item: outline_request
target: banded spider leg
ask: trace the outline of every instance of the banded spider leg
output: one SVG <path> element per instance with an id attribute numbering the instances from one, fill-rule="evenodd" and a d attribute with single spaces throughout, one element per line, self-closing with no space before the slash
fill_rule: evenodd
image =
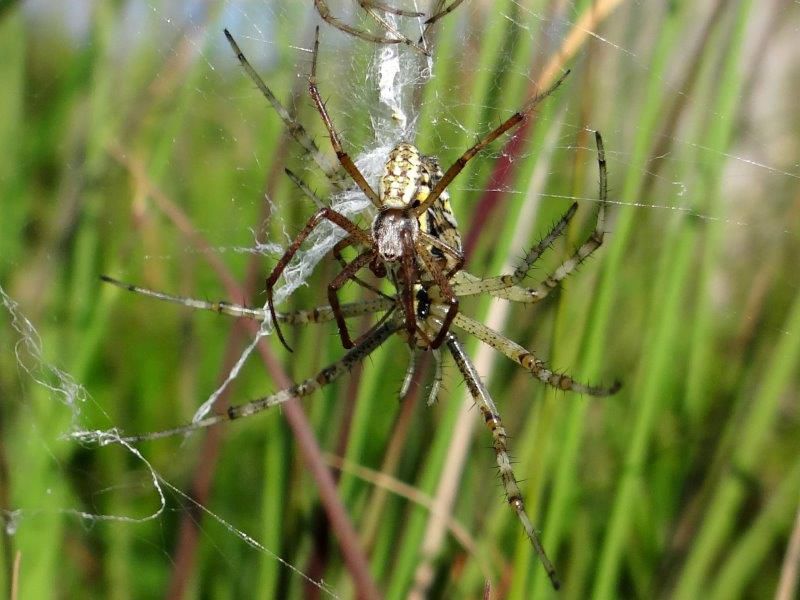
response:
<path id="1" fill-rule="evenodd" d="M 454 287 L 456 295 L 460 297 L 487 293 L 500 298 L 525 303 L 536 303 L 541 301 L 602 245 L 606 229 L 607 187 L 607 169 L 604 146 L 601 133 L 595 132 L 598 159 L 599 181 L 598 207 L 594 229 L 586 240 L 561 264 L 548 275 L 534 288 L 526 288 L 518 286 L 528 274 L 534 264 L 556 239 L 561 236 L 577 210 L 577 203 L 573 203 L 545 237 L 528 251 L 520 264 L 512 274 L 480 279 L 464 271 L 459 272 Z"/>
<path id="2" fill-rule="evenodd" d="M 366 30 L 352 26 L 333 15 L 325 0 L 313 0 L 318 13 L 323 20 L 337 29 L 366 41 L 379 44 L 403 44 L 411 47 L 419 51 L 426 56 L 430 56 L 430 52 L 425 48 L 404 35 L 391 23 L 377 12 L 379 11 L 403 17 L 419 18 L 425 16 L 421 12 L 401 10 L 373 0 L 358 0 L 358 3 L 364 11 L 386 31 L 388 37 L 376 35 Z"/>
<path id="3" fill-rule="evenodd" d="M 559 590 L 560 582 L 553 564 L 547 555 L 539 537 L 527 513 L 522 495 L 513 470 L 507 447 L 507 435 L 499 413 L 480 376 L 456 336 L 448 332 L 446 343 L 474 401 L 492 435 L 498 470 L 508 504 L 513 508 L 527 535 L 554 588 Z"/>

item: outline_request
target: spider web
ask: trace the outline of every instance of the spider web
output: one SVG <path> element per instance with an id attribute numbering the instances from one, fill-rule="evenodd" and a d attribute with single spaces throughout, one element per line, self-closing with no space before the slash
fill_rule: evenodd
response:
<path id="1" fill-rule="evenodd" d="M 720 196 L 729 199 L 718 209 L 707 211 L 697 194 L 704 189 L 696 179 L 686 175 L 685 160 L 693 167 L 717 157 L 717 151 L 693 140 L 690 129 L 675 129 L 668 142 L 677 149 L 657 158 L 670 164 L 665 170 L 644 166 L 644 174 L 654 177 L 656 204 L 648 198 L 620 201 L 621 189 L 611 186 L 611 211 L 635 207 L 645 219 L 667 219 L 672 213 L 684 213 L 700 223 L 723 222 L 730 241 L 715 260 L 717 285 L 710 291 L 722 307 L 726 297 L 742 291 L 725 265 L 742 261 L 742 269 L 756 269 L 757 257 L 798 247 L 797 221 L 781 220 L 776 206 L 758 203 L 773 190 L 797 190 L 800 173 L 797 144 L 788 125 L 791 110 L 784 84 L 797 51 L 760 55 L 759 39 L 775 25 L 757 10 L 750 45 L 743 50 L 753 61 L 764 60 L 758 72 L 741 142 L 726 157 Z M 445 163 L 465 149 L 449 140 L 459 138 L 468 142 L 510 113 L 516 103 L 497 97 L 493 106 L 476 106 L 456 77 L 448 77 L 444 64 L 457 74 L 474 66 L 468 47 L 481 41 L 468 21 L 481 11 L 469 1 L 450 17 L 461 23 L 464 45 L 440 47 L 441 53 L 430 60 L 404 45 L 377 46 L 368 58 L 353 52 L 353 40 L 323 25 L 319 85 L 347 147 L 370 183 L 376 180 L 388 150 L 400 140 L 417 141 L 417 131 L 424 131 L 423 152 L 439 155 Z M 278 29 L 287 23 L 316 22 L 302 3 L 224 1 L 215 8 L 205 2 L 163 3 L 154 1 L 129 3 L 119 38 L 110 47 L 116 61 L 140 47 L 143 31 L 149 31 L 165 63 L 188 59 L 196 70 L 183 94 L 190 98 L 206 97 L 216 106 L 220 97 L 243 128 L 232 131 L 224 129 L 231 120 L 204 113 L 189 116 L 212 123 L 205 134 L 229 146 L 232 139 L 249 148 L 230 159 L 236 173 L 264 171 L 266 160 L 246 132 L 256 137 L 265 117 L 242 106 L 264 101 L 252 86 L 247 96 L 239 84 L 231 93 L 231 83 L 245 78 L 221 35 L 211 37 L 206 32 L 229 28 L 258 72 L 273 73 L 276 62 L 286 60 L 287 50 L 276 43 Z M 83 505 L 64 496 L 40 506 L 21 504 L 6 512 L 6 529 L 11 534 L 33 518 L 47 511 L 72 514 L 89 528 L 101 521 L 141 523 L 166 519 L 172 499 L 184 506 L 189 499 L 151 464 L 141 450 L 122 441 L 115 428 L 127 429 L 124 422 L 105 413 L 108 399 L 97 400 L 56 360 L 49 359 L 36 329 L 15 300 L 0 288 L 0 295 L 15 335 L 13 362 L 18 365 L 23 397 L 40 386 L 54 409 L 64 416 L 60 435 L 38 430 L 35 443 L 43 446 L 81 443 L 91 452 L 101 452 L 96 446 L 117 445 L 142 468 L 140 486 L 153 490 L 153 510 L 137 516 L 65 507 Z M 279 256 L 296 229 L 291 203 L 280 197 L 264 197 L 253 180 L 243 178 L 237 197 L 229 199 L 232 213 L 251 216 L 266 201 L 274 208 L 269 221 L 236 228 L 230 223 L 198 223 L 198 230 L 209 239 L 211 252 L 223 258 L 264 254 L 269 265 Z M 520 1 L 498 9 L 494 17 L 518 24 L 520 35 L 545 49 L 557 48 L 580 17 L 577 10 L 556 16 Z M 278 305 L 303 286 L 342 234 L 333 226 L 320 226 L 290 266 L 274 296 Z M 612 28 L 611 34 L 590 33 L 595 43 L 616 57 L 635 76 L 652 72 L 643 49 Z M 559 121 L 551 151 L 591 155 L 594 149 L 575 145 L 576 133 L 584 128 L 578 109 L 570 107 L 546 118 Z M 310 28 L 306 26 L 293 48 L 287 75 L 278 84 L 264 77 L 281 99 L 286 98 L 295 78 L 304 79 L 310 64 Z M 631 168 L 632 149 L 614 140 L 626 139 L 623 123 L 591 123 L 605 134 L 611 179 Z M 207 413 L 224 389 L 239 377 L 258 341 L 271 332 L 266 323 L 218 387 L 196 408 L 195 420 Z M 225 517 L 200 504 L 201 509 L 248 546 L 286 565 L 296 577 L 308 577 Z M 195 259 L 197 248 L 181 240 L 166 252 L 144 252 L 141 257 L 146 264 L 176 266 Z M 369 202 L 352 189 L 324 198 L 339 212 L 369 222 Z M 66 24 L 75 40 L 84 40 L 90 27 L 90 11 L 71 3 Z M 541 203 L 575 200 L 585 203 L 597 202 L 591 185 L 583 195 L 538 191 L 532 200 Z M 436 115 L 430 122 L 420 123 L 423 111 L 414 92 L 439 77 L 449 81 L 445 94 L 437 90 L 425 96 L 424 115 Z M 533 84 L 532 74 L 513 68 L 504 83 L 520 99 L 520 91 Z M 474 173 L 453 182 L 454 194 L 481 193 L 483 180 Z M 333 11 L 365 26 L 370 22 L 354 12 L 350 2 L 329 2 Z M 26 7 L 33 20 L 60 9 L 42 0 Z M 419 36 L 419 23 L 388 16 L 412 40 Z M 684 95 L 669 71 L 661 80 L 666 93 Z M 607 94 L 596 101 L 605 107 L 619 101 L 620 90 L 606 89 Z M 488 164 L 502 155 L 504 146 L 499 142 L 481 156 Z M 317 123 L 310 126 L 323 152 L 332 155 Z M 488 115 L 476 131 L 465 115 L 476 112 Z M 798 293 L 797 281 L 786 279 L 781 290 L 788 296 Z M 513 196 L 527 193 L 509 183 L 495 190 Z M 127 489 L 127 485 L 107 484 L 101 494 L 111 495 Z M 461 223 L 468 222 L 469 207 L 455 207 Z M 729 315 L 731 321 L 747 320 L 749 315 L 738 311 Z M 109 428 L 90 427 L 99 413 Z M 278 222 L 283 239 L 266 236 Z M 330 596 L 336 592 L 324 582 L 315 582 Z M 708 108 L 707 119 L 719 118 L 716 108 Z M 210 167 L 201 156 L 194 169 Z M 480 371 L 488 372 L 488 364 L 476 359 Z M 484 77 L 495 67 L 481 64 Z M 800 335 L 798 331 L 780 330 L 786 336 Z M 55 463 L 62 451 L 52 450 Z M 90 404 L 92 419 L 83 413 Z M 530 23 L 542 26 L 535 33 Z M 532 39 L 544 31 L 545 39 Z M 786 36 L 786 27 L 775 35 Z M 515 160 L 529 157 L 524 151 Z"/>

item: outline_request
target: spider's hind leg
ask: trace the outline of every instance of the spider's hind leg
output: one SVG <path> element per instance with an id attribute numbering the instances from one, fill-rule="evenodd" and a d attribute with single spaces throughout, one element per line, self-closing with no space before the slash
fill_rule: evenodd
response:
<path id="1" fill-rule="evenodd" d="M 479 375 L 457 338 L 452 334 L 447 335 L 447 344 L 457 366 L 461 372 L 470 393 L 492 435 L 498 470 L 508 503 L 515 512 L 547 573 L 554 588 L 558 589 L 561 585 L 555 569 L 547 555 L 526 511 L 523 498 L 513 471 L 507 448 L 507 436 L 498 411 Z"/>
<path id="2" fill-rule="evenodd" d="M 565 260 L 555 269 L 537 286 L 532 291 L 538 301 L 542 300 L 580 265 L 602 245 L 606 231 L 607 185 L 607 171 L 604 146 L 601 134 L 596 131 L 595 135 L 596 139 L 599 175 L 599 205 L 596 216 L 594 229 L 586 240 L 576 249 L 574 253 Z"/>
<path id="3" fill-rule="evenodd" d="M 612 395 L 620 389 L 621 383 L 615 382 L 611 387 L 594 386 L 578 382 L 568 375 L 554 371 L 550 368 L 532 352 L 501 334 L 477 321 L 459 313 L 454 320 L 454 325 L 473 335 L 517 363 L 532 374 L 537 379 L 550 386 L 563 391 L 571 391 L 592 396 L 599 397 Z"/>

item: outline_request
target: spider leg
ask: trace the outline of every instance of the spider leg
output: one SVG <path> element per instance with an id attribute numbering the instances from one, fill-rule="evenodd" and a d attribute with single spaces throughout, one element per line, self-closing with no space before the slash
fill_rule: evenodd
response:
<path id="1" fill-rule="evenodd" d="M 418 236 L 423 239 L 425 243 L 429 244 L 438 249 L 445 255 L 445 260 L 447 263 L 447 269 L 445 277 L 449 280 L 456 273 L 462 269 L 464 264 L 464 256 L 461 251 L 451 246 L 434 236 L 421 231 Z"/>
<path id="2" fill-rule="evenodd" d="M 324 208 L 326 205 L 318 195 L 298 176 L 289 169 L 285 167 L 284 172 L 299 189 L 313 202 L 317 209 Z"/>
<path id="3" fill-rule="evenodd" d="M 597 397 L 612 395 L 620 389 L 621 385 L 618 381 L 609 387 L 603 387 L 587 385 L 576 381 L 566 374 L 556 373 L 530 351 L 499 333 L 477 321 L 460 313 L 455 315 L 454 324 L 458 327 L 477 338 L 519 364 L 536 378 L 554 388 L 561 390 L 568 390 Z"/>
<path id="4" fill-rule="evenodd" d="M 309 220 L 287 249 L 266 280 L 265 288 L 267 297 L 267 303 L 277 335 L 282 343 L 290 352 L 292 351 L 282 334 L 274 307 L 273 298 L 273 288 L 282 273 L 303 242 L 308 236 L 323 220 L 327 220 L 337 225 L 360 240 L 365 246 L 372 247 L 373 243 L 369 235 L 346 217 L 330 208 L 325 207 L 316 212 Z"/>
<path id="5" fill-rule="evenodd" d="M 400 296 L 405 315 L 405 327 L 407 332 L 409 345 L 413 346 L 418 329 L 416 321 L 416 316 L 414 302 L 414 284 L 417 279 L 417 275 L 415 266 L 414 247 L 414 243 L 411 238 L 411 234 L 406 230 L 401 233 L 403 248 L 403 252 L 401 258 L 401 275 Z"/>
<path id="6" fill-rule="evenodd" d="M 479 152 L 507 131 L 522 122 L 535 107 L 557 89 L 568 75 L 570 71 L 568 70 L 552 85 L 543 92 L 536 95 L 529 99 L 520 110 L 507 119 L 494 129 L 482 137 L 477 143 L 467 150 L 450 166 L 425 200 L 414 208 L 415 214 L 419 215 L 428 210 L 472 158 Z"/>
<path id="7" fill-rule="evenodd" d="M 433 378 L 430 389 L 428 394 L 427 405 L 431 406 L 435 403 L 442 385 L 443 375 L 441 349 L 430 350 L 434 358 L 434 371 Z M 410 391 L 410 387 L 418 367 L 416 359 L 416 348 L 409 348 L 410 354 L 409 364 L 406 371 L 399 395 L 400 399 L 404 399 Z"/>
<path id="8" fill-rule="evenodd" d="M 541 301 L 594 252 L 603 244 L 606 225 L 607 190 L 607 170 L 604 147 L 601 134 L 595 131 L 598 156 L 599 182 L 599 205 L 596 217 L 594 230 L 583 244 L 576 249 L 574 253 L 555 269 L 535 288 L 524 288 L 517 285 L 527 274 L 534 263 L 556 238 L 561 235 L 577 209 L 577 204 L 573 204 L 542 240 L 527 253 L 521 265 L 510 275 L 481 279 L 468 274 L 460 274 L 460 281 L 454 285 L 455 293 L 459 296 L 489 293 L 495 296 L 518 302 L 535 303 Z M 497 293 L 507 289 L 506 293 Z"/>
<path id="9" fill-rule="evenodd" d="M 423 243 L 418 242 L 416 248 L 418 256 L 433 279 L 433 281 L 439 289 L 441 296 L 441 301 L 448 305 L 446 313 L 439 331 L 434 339 L 430 344 L 430 349 L 436 349 L 440 347 L 443 342 L 452 322 L 458 312 L 459 301 L 453 292 L 452 288 L 448 280 L 433 257 Z"/>
<path id="10" fill-rule="evenodd" d="M 321 199 L 308 187 L 304 181 L 287 168 L 285 172 L 297 187 L 308 197 L 309 197 L 318 209 L 323 209 L 325 205 Z M 345 260 L 341 255 L 341 251 L 345 248 L 357 242 L 357 239 L 352 236 L 349 236 L 339 241 L 334 247 L 332 251 L 334 257 L 343 268 L 346 264 Z M 351 279 L 361 286 L 377 294 L 386 298 L 393 299 L 374 286 L 354 275 Z"/>
<path id="11" fill-rule="evenodd" d="M 455 294 L 459 297 L 487 293 L 497 298 L 523 303 L 529 303 L 538 301 L 535 290 L 519 286 L 507 286 L 494 277 L 482 279 L 468 272 L 462 270 L 454 274 L 451 280 Z"/>
<path id="12" fill-rule="evenodd" d="M 308 89 L 314 103 L 329 133 L 332 146 L 341 165 L 376 208 L 381 206 L 380 199 L 353 162 L 349 155 L 344 150 L 338 135 L 319 92 L 316 82 L 316 71 L 319 48 L 319 26 L 316 29 L 311 72 L 308 79 Z M 319 3 L 322 0 L 314 0 Z"/>
<path id="13" fill-rule="evenodd" d="M 339 312 L 346 319 L 386 311 L 385 319 L 396 306 L 394 299 L 375 298 L 352 303 L 347 303 L 340 305 Z M 315 308 L 306 310 L 298 310 L 276 314 L 280 322 L 294 325 L 299 324 L 330 322 L 336 318 L 332 307 L 328 305 L 322 305 Z M 262 313 L 266 312 L 261 308 Z"/>
<path id="14" fill-rule="evenodd" d="M 366 10 L 368 7 L 399 16 L 414 18 L 418 18 L 424 16 L 424 13 L 399 9 L 393 7 L 389 5 L 373 0 L 359 0 L 359 4 Z"/>
<path id="15" fill-rule="evenodd" d="M 517 286 L 529 272 L 531 267 L 563 232 L 577 211 L 577 203 L 573 203 L 564 215 L 554 224 L 549 233 L 527 252 L 520 265 L 512 274 L 482 279 L 478 278 L 471 282 L 457 285 L 456 289 L 459 296 L 493 292 Z"/>
<path id="16" fill-rule="evenodd" d="M 351 236 L 349 236 L 339 241 L 332 249 L 332 253 L 334 257 L 341 266 L 345 267 L 347 263 L 341 253 L 343 249 L 354 244 L 358 241 Z M 360 278 L 353 274 L 350 279 L 362 287 L 369 290 L 378 295 L 389 300 L 394 301 L 393 297 L 388 295 L 378 288 Z"/>
<path id="17" fill-rule="evenodd" d="M 377 252 L 373 249 L 368 249 L 360 254 L 339 273 L 328 286 L 328 295 L 329 303 L 333 311 L 343 346 L 348 349 L 353 347 L 354 344 L 350 337 L 344 317 L 341 311 L 340 304 L 338 298 L 338 292 L 345 283 L 354 277 L 356 272 L 362 268 L 372 260 Z"/>
<path id="18" fill-rule="evenodd" d="M 607 170 L 604 147 L 601 134 L 597 130 L 595 133 L 598 157 L 599 181 L 599 204 L 594 229 L 586 241 L 566 260 L 558 267 L 535 288 L 539 300 L 543 299 L 564 279 L 569 275 L 585 260 L 603 244 L 606 224 L 607 188 Z"/>
<path id="19" fill-rule="evenodd" d="M 253 415 L 267 409 L 283 403 L 291 399 L 304 397 L 333 382 L 367 357 L 400 328 L 401 324 L 396 321 L 390 321 L 375 329 L 372 334 L 350 350 L 340 359 L 329 365 L 310 378 L 270 395 L 259 398 L 244 404 L 231 406 L 223 413 L 209 416 L 192 423 L 170 429 L 152 433 L 130 436 L 123 436 L 122 440 L 128 443 L 133 443 L 186 434 L 221 423 Z"/>
<path id="20" fill-rule="evenodd" d="M 471 395 L 492 435 L 498 470 L 508 503 L 516 513 L 541 562 L 547 573 L 554 588 L 559 589 L 560 583 L 555 568 L 547 555 L 526 511 L 523 498 L 513 471 L 507 448 L 507 435 L 496 407 L 474 366 L 456 337 L 451 332 L 447 337 L 447 344 L 458 368 L 462 374 Z"/>
<path id="21" fill-rule="evenodd" d="M 131 292 L 187 307 L 196 310 L 204 310 L 239 318 L 245 318 L 261 322 L 269 319 L 269 311 L 264 308 L 253 308 L 224 301 L 213 302 L 169 294 L 123 282 L 101 274 L 101 280 Z M 334 313 L 331 306 L 322 305 L 312 309 L 276 313 L 277 319 L 280 323 L 295 324 L 320 323 L 334 320 Z M 348 318 L 390 310 L 396 306 L 396 300 L 390 297 L 386 298 L 383 297 L 340 305 L 339 309 L 344 318 Z"/>
<path id="22" fill-rule="evenodd" d="M 317 11 L 322 19 L 339 30 L 369 42 L 381 44 L 405 44 L 418 50 L 429 56 L 426 50 L 401 33 L 387 21 L 378 15 L 373 9 L 384 10 L 402 16 L 422 16 L 418 13 L 412 13 L 408 11 L 399 11 L 395 9 L 390 9 L 379 3 L 359 0 L 361 7 L 391 35 L 396 37 L 385 37 L 375 35 L 365 30 L 354 27 L 346 23 L 332 14 L 325 0 L 314 0 Z"/>
<path id="23" fill-rule="evenodd" d="M 388 33 L 395 37 L 388 38 L 388 42 L 381 43 L 402 43 L 411 47 L 419 51 L 426 56 L 431 56 L 430 52 L 419 44 L 414 42 L 409 38 L 401 33 L 397 28 L 374 10 L 379 7 L 370 1 L 373 6 L 369 6 L 367 2 L 359 1 L 359 3 L 368 15 L 374 20 Z M 417 13 L 420 17 L 423 14 Z"/>
<path id="24" fill-rule="evenodd" d="M 427 405 L 430 406 L 434 405 L 437 399 L 443 380 L 443 366 L 441 352 L 439 349 L 433 349 L 432 352 L 434 359 L 434 373 L 427 401 Z"/>
<path id="25" fill-rule="evenodd" d="M 441 9 L 436 13 L 427 19 L 424 23 L 425 27 L 429 27 L 442 18 L 446 16 L 451 12 L 455 10 L 464 0 L 454 0 L 451 4 L 446 7 Z"/>
<path id="26" fill-rule="evenodd" d="M 248 76 L 255 84 L 279 116 L 290 134 L 320 168 L 325 175 L 338 190 L 345 187 L 346 177 L 322 152 L 301 123 L 297 121 L 281 103 L 248 61 L 230 32 L 225 28 L 224 33 L 238 60 Z"/>
<path id="27" fill-rule="evenodd" d="M 593 253 L 602 245 L 604 239 L 606 224 L 607 186 L 607 171 L 604 147 L 601 135 L 596 130 L 595 134 L 598 157 L 599 179 L 599 205 L 596 217 L 594 230 L 580 247 L 550 274 L 537 286 L 532 291 L 532 302 L 541 301 Z M 527 272 L 521 274 L 523 277 Z"/>
<path id="28" fill-rule="evenodd" d="M 417 371 L 416 352 L 416 348 L 410 346 L 408 347 L 409 353 L 409 361 L 400 390 L 398 395 L 401 400 L 405 399 L 410 391 L 412 381 Z"/>

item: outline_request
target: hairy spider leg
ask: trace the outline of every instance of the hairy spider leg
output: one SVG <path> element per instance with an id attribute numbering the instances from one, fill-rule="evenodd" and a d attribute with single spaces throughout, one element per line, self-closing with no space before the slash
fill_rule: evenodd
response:
<path id="1" fill-rule="evenodd" d="M 618 382 L 609 387 L 592 386 L 577 382 L 571 377 L 565 374 L 555 372 L 547 366 L 545 362 L 538 358 L 534 353 L 490 328 L 471 318 L 459 313 L 454 317 L 454 325 L 484 342 L 517 363 L 539 380 L 556 389 L 564 391 L 568 390 L 597 397 L 609 396 L 617 392 L 622 385 Z"/>
<path id="2" fill-rule="evenodd" d="M 376 254 L 375 249 L 368 249 L 360 254 L 339 273 L 328 286 L 328 296 L 329 304 L 333 309 L 339 333 L 343 346 L 348 349 L 353 347 L 354 343 L 351 339 L 344 317 L 341 313 L 338 292 L 347 281 L 354 278 L 357 272 L 375 258 Z"/>
<path id="3" fill-rule="evenodd" d="M 311 71 L 308 80 L 308 89 L 314 103 L 329 133 L 332 146 L 341 165 L 376 208 L 381 208 L 381 203 L 378 196 L 355 165 L 351 158 L 344 150 L 336 130 L 318 90 L 316 82 L 316 72 L 319 47 L 319 26 L 316 29 Z"/>
<path id="4" fill-rule="evenodd" d="M 577 209 L 577 203 L 573 203 L 568 210 L 541 241 L 529 250 L 522 262 L 512 274 L 483 279 L 476 278 L 472 281 L 463 281 L 473 277 L 468 275 L 455 285 L 456 294 L 460 296 L 488 293 L 520 302 L 535 303 L 541 301 L 594 252 L 603 244 L 606 226 L 607 190 L 607 169 L 604 146 L 601 133 L 595 132 L 598 155 L 599 183 L 599 204 L 593 231 L 583 244 L 577 248 L 575 252 L 543 279 L 534 289 L 517 287 L 519 283 L 526 277 L 532 266 L 538 259 L 552 244 L 555 239 L 561 235 Z M 507 290 L 513 290 L 514 299 L 498 293 Z"/>
<path id="5" fill-rule="evenodd" d="M 347 183 L 347 176 L 341 169 L 338 163 L 332 163 L 320 149 L 301 123 L 295 119 L 277 98 L 251 65 L 229 31 L 225 29 L 224 34 L 243 69 L 270 104 L 281 119 L 290 134 L 319 167 L 322 172 L 335 188 L 341 190 L 345 188 Z"/>
<path id="6" fill-rule="evenodd" d="M 430 343 L 430 349 L 438 349 L 441 345 L 458 311 L 459 301 L 455 295 L 448 279 L 435 262 L 425 247 L 418 248 L 420 258 L 424 263 L 427 269 L 433 277 L 433 282 L 438 288 L 441 295 L 441 299 L 447 306 L 447 310 L 439 332 L 435 338 Z"/>
<path id="7" fill-rule="evenodd" d="M 446 7 L 441 9 L 436 13 L 427 19 L 424 24 L 429 27 L 442 18 L 446 16 L 457 8 L 464 0 L 454 0 L 451 4 Z"/>
<path id="8" fill-rule="evenodd" d="M 485 135 L 478 142 L 463 153 L 447 170 L 435 186 L 426 200 L 414 209 L 418 216 L 428 209 L 439 197 L 453 180 L 476 154 L 510 129 L 520 124 L 537 105 L 555 91 L 570 73 L 568 69 L 553 85 L 542 93 L 536 95 L 526 102 L 522 109 L 515 113 L 496 128 Z"/>
<path id="9" fill-rule="evenodd" d="M 559 590 L 560 582 L 554 566 L 546 554 L 541 541 L 526 511 L 523 498 L 512 467 L 507 447 L 507 435 L 501 420 L 500 414 L 473 364 L 455 335 L 450 332 L 447 336 L 447 345 L 474 401 L 481 412 L 484 420 L 492 435 L 495 454 L 500 478 L 505 492 L 507 502 L 515 512 L 547 573 L 554 588 Z"/>
<path id="10" fill-rule="evenodd" d="M 238 318 L 244 318 L 261 322 L 268 321 L 271 317 L 268 309 L 260 308 L 253 308 L 225 301 L 214 302 L 170 294 L 120 281 L 105 275 L 100 275 L 101 280 L 131 292 L 196 310 L 204 310 Z M 333 307 L 325 304 L 311 309 L 307 309 L 276 313 L 277 320 L 282 323 L 293 325 L 298 325 L 311 323 L 318 324 L 332 321 L 336 318 Z M 341 304 L 338 309 L 345 319 L 392 310 L 396 307 L 396 298 L 385 296 L 377 298 L 350 303 Z"/>
<path id="11" fill-rule="evenodd" d="M 384 29 L 391 37 L 378 36 L 367 31 L 350 25 L 333 15 L 325 0 L 314 0 L 315 6 L 320 17 L 329 24 L 339 30 L 369 42 L 381 44 L 404 44 L 414 48 L 429 57 L 431 55 L 427 50 L 404 35 L 395 27 L 375 11 L 379 10 L 406 17 L 418 17 L 425 16 L 421 13 L 395 9 L 384 4 L 372 1 L 358 0 L 363 10 Z"/>
<path id="12" fill-rule="evenodd" d="M 397 320 L 391 320 L 378 327 L 359 344 L 352 348 L 340 359 L 325 367 L 312 377 L 274 393 L 243 404 L 230 406 L 226 412 L 209 416 L 194 422 L 170 429 L 141 435 L 122 436 L 122 440 L 128 443 L 133 443 L 186 434 L 221 423 L 251 416 L 267 409 L 281 404 L 293 398 L 299 398 L 307 396 L 319 389 L 330 384 L 349 371 L 373 352 L 403 325 Z"/>

